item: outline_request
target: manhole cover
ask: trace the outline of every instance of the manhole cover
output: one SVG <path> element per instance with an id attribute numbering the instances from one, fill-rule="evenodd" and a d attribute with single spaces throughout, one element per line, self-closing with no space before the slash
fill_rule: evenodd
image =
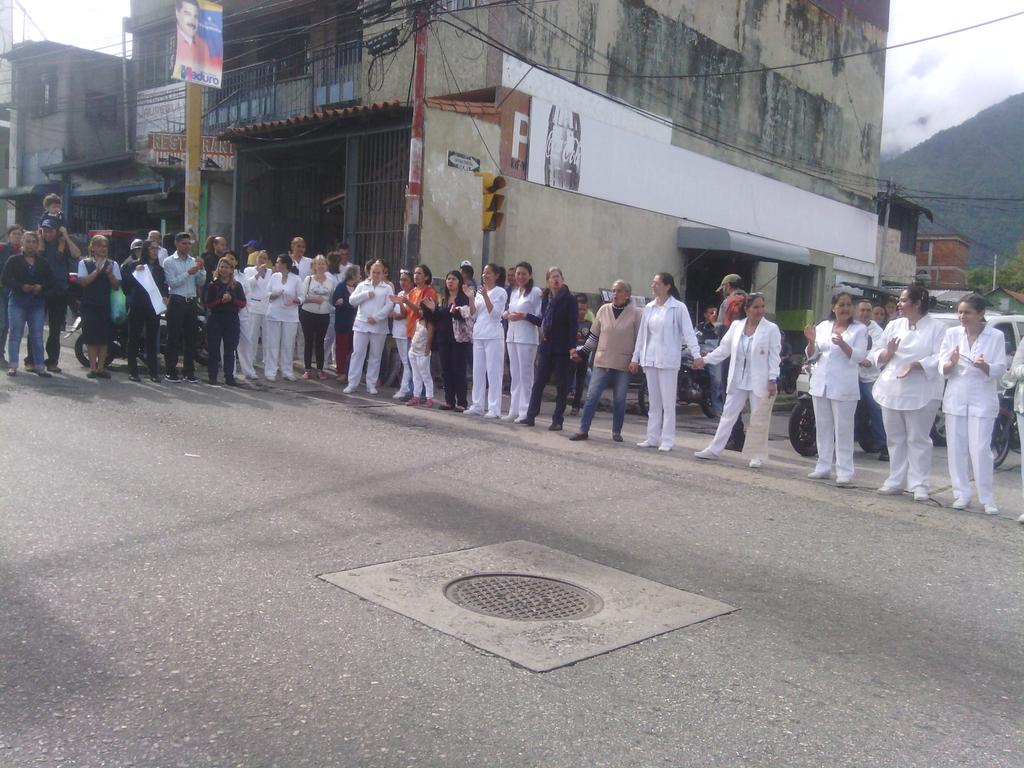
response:
<path id="1" fill-rule="evenodd" d="M 519 621 L 579 620 L 594 615 L 603 608 L 603 601 L 597 594 L 564 581 L 533 575 L 509 573 L 494 573 L 468 576 L 449 583 L 444 589 L 445 597 L 460 607 L 485 615 Z"/>

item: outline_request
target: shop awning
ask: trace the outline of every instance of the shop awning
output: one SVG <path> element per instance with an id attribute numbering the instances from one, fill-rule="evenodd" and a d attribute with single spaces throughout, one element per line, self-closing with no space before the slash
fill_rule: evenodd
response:
<path id="1" fill-rule="evenodd" d="M 723 251 L 747 254 L 764 260 L 790 263 L 806 266 L 810 264 L 810 254 L 807 248 L 723 228 L 692 225 L 683 225 L 677 229 L 677 247 L 689 249 Z"/>

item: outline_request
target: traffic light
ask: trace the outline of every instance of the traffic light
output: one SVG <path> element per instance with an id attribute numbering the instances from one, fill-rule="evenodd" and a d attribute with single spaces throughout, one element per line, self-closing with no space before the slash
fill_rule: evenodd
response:
<path id="1" fill-rule="evenodd" d="M 504 215 L 502 211 L 506 197 L 501 191 L 507 186 L 506 178 L 494 174 L 477 172 L 483 182 L 482 231 L 495 231 L 503 224 Z"/>

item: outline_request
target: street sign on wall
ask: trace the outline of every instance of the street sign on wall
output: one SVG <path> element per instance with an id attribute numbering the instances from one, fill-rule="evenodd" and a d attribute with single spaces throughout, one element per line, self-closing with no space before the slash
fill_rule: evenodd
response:
<path id="1" fill-rule="evenodd" d="M 477 158 L 460 153 L 455 151 L 449 150 L 448 155 L 448 166 L 470 172 L 475 172 L 481 169 L 481 161 Z"/>

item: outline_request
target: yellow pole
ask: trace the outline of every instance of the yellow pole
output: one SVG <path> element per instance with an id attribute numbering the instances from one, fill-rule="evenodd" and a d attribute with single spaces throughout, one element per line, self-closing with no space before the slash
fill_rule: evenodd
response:
<path id="1" fill-rule="evenodd" d="M 191 233 L 195 239 L 199 235 L 199 218 L 201 194 L 200 170 L 202 159 L 202 86 L 192 83 L 186 83 L 186 163 L 185 194 L 185 231 Z"/>

